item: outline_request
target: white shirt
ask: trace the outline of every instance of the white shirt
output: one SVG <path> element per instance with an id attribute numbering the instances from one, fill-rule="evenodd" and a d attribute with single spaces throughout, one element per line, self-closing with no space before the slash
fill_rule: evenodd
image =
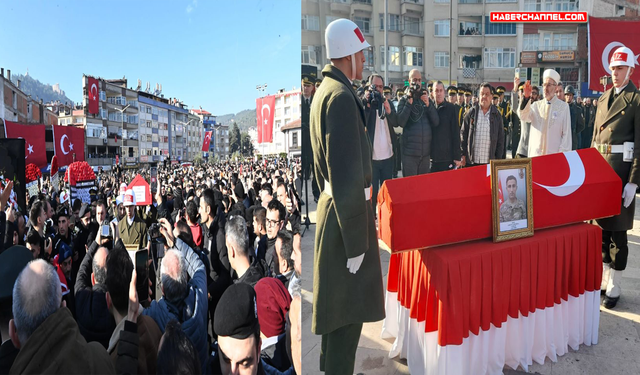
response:
<path id="1" fill-rule="evenodd" d="M 615 92 L 616 94 L 620 94 L 621 91 L 625 89 L 628 84 L 628 83 L 623 86 L 619 88 L 618 88 L 614 86 Z"/>
<path id="2" fill-rule="evenodd" d="M 475 132 L 474 135 L 473 157 L 472 162 L 475 164 L 487 164 L 490 160 L 490 147 L 491 143 L 490 134 L 490 120 L 491 106 L 485 114 L 482 109 L 483 108 L 478 107 L 478 113 Z"/>
<path id="3" fill-rule="evenodd" d="M 531 122 L 529 133 L 528 157 L 571 151 L 572 147 L 571 119 L 569 105 L 555 96 L 549 101 L 544 98 L 533 103 L 529 100 L 523 110 L 518 109 L 518 114 L 522 122 Z"/>
<path id="4" fill-rule="evenodd" d="M 386 117 L 382 120 L 377 113 L 376 118 L 376 124 L 373 145 L 372 160 L 385 160 L 391 158 L 393 155 L 393 148 L 390 135 Z"/>

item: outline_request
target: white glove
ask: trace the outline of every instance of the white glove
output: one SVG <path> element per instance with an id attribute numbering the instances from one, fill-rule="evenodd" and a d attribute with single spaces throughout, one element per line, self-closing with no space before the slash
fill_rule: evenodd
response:
<path id="1" fill-rule="evenodd" d="M 355 274 L 359 269 L 363 261 L 364 256 L 364 252 L 363 254 L 354 258 L 349 258 L 347 261 L 347 269 L 348 267 L 350 273 Z"/>
<path id="2" fill-rule="evenodd" d="M 628 208 L 631 203 L 635 197 L 637 188 L 637 185 L 634 183 L 627 183 L 624 188 L 623 191 L 622 197 L 624 200 L 623 204 L 625 208 Z"/>

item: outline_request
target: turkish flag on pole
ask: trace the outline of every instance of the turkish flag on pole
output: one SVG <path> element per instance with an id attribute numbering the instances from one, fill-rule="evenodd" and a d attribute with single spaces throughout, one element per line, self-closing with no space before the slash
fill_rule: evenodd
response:
<path id="1" fill-rule="evenodd" d="M 71 164 L 74 160 L 74 153 L 75 155 L 75 161 L 85 161 L 84 152 L 84 140 L 85 134 L 84 129 L 67 126 L 63 126 L 53 125 L 54 152 L 57 157 L 59 162 L 59 166 L 66 166 Z"/>
<path id="2" fill-rule="evenodd" d="M 640 39 L 635 32 L 630 32 L 630 30 L 640 30 L 640 21 L 612 21 L 589 16 L 588 33 L 589 43 L 589 90 L 602 91 L 604 87 L 599 83 L 602 76 L 610 76 L 609 63 L 614 51 L 620 47 L 627 47 L 631 49 L 634 54 L 635 70 L 630 79 L 637 87 L 640 82 L 640 69 L 639 65 L 640 49 Z"/>
<path id="3" fill-rule="evenodd" d="M 273 142 L 273 126 L 275 107 L 275 96 L 273 95 L 256 99 L 257 122 L 258 134 L 258 143 L 269 143 Z"/>
<path id="4" fill-rule="evenodd" d="M 206 134 L 205 135 L 202 148 L 202 151 L 207 152 L 208 152 L 210 147 L 210 143 L 213 131 L 208 131 L 204 133 Z"/>
<path id="5" fill-rule="evenodd" d="M 88 99 L 88 110 L 90 114 L 99 114 L 99 85 L 98 80 L 94 78 L 88 77 L 87 89 Z"/>
<path id="6" fill-rule="evenodd" d="M 25 125 L 5 120 L 5 138 L 19 138 L 25 140 L 25 165 L 32 163 L 41 168 L 47 167 L 45 139 L 45 125 Z"/>

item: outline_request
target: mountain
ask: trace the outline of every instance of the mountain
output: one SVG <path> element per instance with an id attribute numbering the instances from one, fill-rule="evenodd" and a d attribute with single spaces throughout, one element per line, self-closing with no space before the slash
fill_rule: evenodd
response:
<path id="1" fill-rule="evenodd" d="M 11 76 L 11 80 L 16 86 L 18 80 L 21 80 L 20 89 L 35 100 L 43 99 L 44 103 L 58 100 L 63 103 L 67 102 L 71 104 L 73 101 L 65 95 L 64 91 L 60 90 L 59 88 L 55 88 L 51 85 L 42 83 L 38 80 L 31 77 L 30 75 L 12 74 Z"/>
<path id="2" fill-rule="evenodd" d="M 216 121 L 219 123 L 232 125 L 229 123 L 233 119 L 237 123 L 239 128 L 241 132 L 246 132 L 250 128 L 256 128 L 256 109 L 248 109 L 242 111 L 235 114 L 228 114 L 217 116 Z"/>

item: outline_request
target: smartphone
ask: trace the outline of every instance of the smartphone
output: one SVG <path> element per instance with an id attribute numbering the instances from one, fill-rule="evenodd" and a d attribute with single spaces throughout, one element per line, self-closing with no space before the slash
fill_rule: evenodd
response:
<path id="1" fill-rule="evenodd" d="M 148 258 L 148 253 L 147 249 L 142 249 L 135 252 L 135 265 L 136 269 L 137 277 L 136 287 L 139 301 L 146 301 L 149 296 L 149 291 Z"/>
<path id="2" fill-rule="evenodd" d="M 515 78 L 518 78 L 519 80 L 520 76 L 520 68 L 518 67 L 519 68 L 515 68 Z"/>
<path id="3" fill-rule="evenodd" d="M 101 228 L 101 237 L 110 237 L 110 228 L 108 224 L 106 225 L 102 225 Z"/>
<path id="4" fill-rule="evenodd" d="M 157 167 L 151 167 L 150 172 L 150 180 L 151 184 L 150 189 L 152 193 L 155 193 L 157 190 Z"/>

